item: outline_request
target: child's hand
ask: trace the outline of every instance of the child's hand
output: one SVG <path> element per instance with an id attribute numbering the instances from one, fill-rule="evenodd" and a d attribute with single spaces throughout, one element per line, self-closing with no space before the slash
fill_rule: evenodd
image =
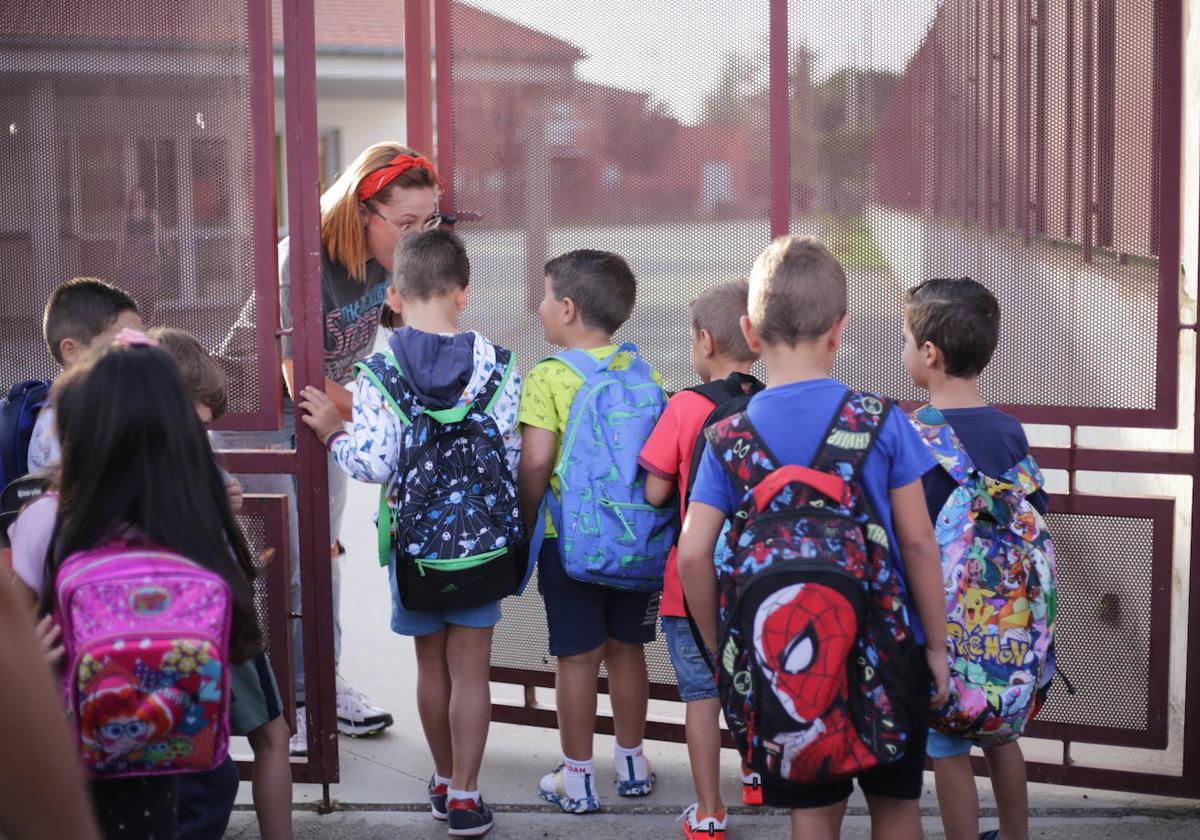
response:
<path id="1" fill-rule="evenodd" d="M 244 502 L 244 491 L 238 480 L 234 477 L 230 476 L 225 484 L 230 507 L 233 513 L 236 514 L 242 510 Z"/>
<path id="2" fill-rule="evenodd" d="M 948 700 L 949 692 L 949 670 L 948 659 L 945 646 L 938 648 L 926 648 L 926 659 L 933 678 L 934 693 L 930 701 L 930 708 L 938 708 Z"/>
<path id="3" fill-rule="evenodd" d="M 307 425 L 324 441 L 332 434 L 343 429 L 343 422 L 342 417 L 338 409 L 331 399 L 321 390 L 310 386 L 304 389 L 301 395 L 300 408 L 307 413 L 300 418 Z"/>
<path id="4" fill-rule="evenodd" d="M 64 647 L 61 642 L 61 629 L 54 621 L 52 616 L 48 615 L 40 620 L 36 628 L 36 632 L 41 645 L 43 657 L 51 667 L 56 666 L 63 657 L 64 653 Z"/>

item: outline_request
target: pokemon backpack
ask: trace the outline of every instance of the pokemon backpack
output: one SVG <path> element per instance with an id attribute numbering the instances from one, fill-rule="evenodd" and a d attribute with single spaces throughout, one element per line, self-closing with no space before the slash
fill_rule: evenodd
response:
<path id="1" fill-rule="evenodd" d="M 116 543 L 72 555 L 63 562 L 56 579 L 56 620 L 61 628 L 67 658 L 63 689 L 76 729 L 84 771 L 94 779 L 207 771 L 219 765 L 228 753 L 230 684 L 228 664 L 233 600 L 228 583 L 219 575 L 179 555 L 151 546 Z"/>
<path id="2" fill-rule="evenodd" d="M 911 419 L 937 461 L 957 484 L 936 518 L 935 529 L 941 552 L 947 614 L 951 693 L 946 704 L 934 712 L 931 725 L 940 732 L 965 736 L 982 745 L 998 745 L 1019 737 L 1045 701 L 1054 672 L 1057 600 L 1055 552 L 1045 522 L 1027 498 L 1043 487 L 1043 477 L 1034 459 L 1028 455 L 997 479 L 979 472 L 939 409 L 927 405 L 913 413 Z"/>
<path id="3" fill-rule="evenodd" d="M 707 429 L 708 444 L 743 494 L 719 557 L 719 629 L 716 670 L 723 711 L 736 744 L 747 766 L 780 786 L 820 783 L 851 777 L 904 758 L 911 736 L 910 700 L 914 647 L 903 585 L 892 564 L 886 530 L 879 522 L 860 483 L 861 470 L 892 407 L 889 400 L 852 390 L 843 398 L 810 467 L 780 463 L 742 412 Z"/>

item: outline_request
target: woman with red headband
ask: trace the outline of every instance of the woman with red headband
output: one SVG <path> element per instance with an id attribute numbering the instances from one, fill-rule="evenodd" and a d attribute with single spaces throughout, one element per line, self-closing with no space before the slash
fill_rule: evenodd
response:
<path id="1" fill-rule="evenodd" d="M 439 225 L 437 175 L 429 159 L 395 142 L 382 142 L 365 149 L 321 196 L 321 276 L 325 389 L 347 421 L 351 419 L 351 395 L 345 386 L 353 380 L 352 366 L 371 353 L 390 281 L 394 251 L 404 237 Z M 365 694 L 337 676 L 337 714 L 339 731 L 352 736 L 371 735 L 393 724 L 392 715 L 370 703 Z M 339 537 L 347 487 L 345 474 L 330 462 L 329 477 L 333 563 L 333 606 L 335 663 L 340 657 L 341 639 L 339 611 L 340 586 Z M 217 440 L 220 448 L 290 448 L 295 446 L 294 413 L 290 400 L 285 407 L 285 429 L 281 432 L 225 432 Z M 290 522 L 298 521 L 294 480 L 285 476 L 239 476 L 247 493 L 288 493 Z M 292 293 L 288 238 L 279 244 L 279 274 L 281 327 L 292 328 Z M 298 622 L 293 636 L 297 703 L 302 705 L 305 695 L 301 634 Z M 300 611 L 299 540 L 294 528 L 290 536 L 293 608 Z M 289 394 L 294 393 L 293 342 L 290 333 L 282 338 L 284 376 Z M 306 714 L 300 708 L 291 747 L 293 756 L 307 753 Z M 249 304 L 239 319 L 243 334 L 253 335 L 254 313 Z"/>

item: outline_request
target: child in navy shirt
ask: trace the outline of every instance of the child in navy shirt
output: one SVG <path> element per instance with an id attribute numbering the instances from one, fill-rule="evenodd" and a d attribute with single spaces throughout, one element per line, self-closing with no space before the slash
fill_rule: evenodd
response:
<path id="1" fill-rule="evenodd" d="M 977 379 L 990 361 L 998 341 L 1000 310 L 995 297 L 981 283 L 965 279 L 931 279 L 910 291 L 906 315 L 903 362 L 915 385 L 929 391 L 930 403 L 939 409 L 977 469 L 988 476 L 1001 476 L 1030 453 L 1025 433 L 1018 419 L 984 403 Z M 1026 840 L 1028 836 L 1028 805 L 1025 764 L 1018 740 L 984 748 L 1000 819 L 1000 829 L 979 834 L 978 795 L 970 759 L 971 739 L 930 730 L 926 749 L 933 761 L 937 791 L 947 840 L 983 839 Z M 957 485 L 946 470 L 936 466 L 925 475 L 923 483 L 929 514 L 935 521 Z M 1044 516 L 1048 505 L 1045 493 L 1039 490 L 1028 501 Z"/>

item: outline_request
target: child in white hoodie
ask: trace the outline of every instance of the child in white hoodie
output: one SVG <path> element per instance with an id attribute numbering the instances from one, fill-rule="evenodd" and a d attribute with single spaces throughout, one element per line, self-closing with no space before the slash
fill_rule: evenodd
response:
<path id="1" fill-rule="evenodd" d="M 432 815 L 448 822 L 451 836 L 480 836 L 492 826 L 492 814 L 478 794 L 478 775 L 490 717 L 489 667 L 492 632 L 501 615 L 500 601 L 466 597 L 457 582 L 473 580 L 470 574 L 453 576 L 464 567 L 482 570 L 525 565 L 515 552 L 521 537 L 515 479 L 521 443 L 517 422 L 521 385 L 514 354 L 474 332 L 460 332 L 460 317 L 468 298 L 469 264 L 462 242 L 450 231 L 434 229 L 406 239 L 397 251 L 393 281 L 387 292 L 389 309 L 404 316 L 405 325 L 390 338 L 388 351 L 359 363 L 353 390 L 353 432 L 345 432 L 336 408 L 323 393 L 310 387 L 303 392 L 304 421 L 321 437 L 341 469 L 357 480 L 387 485 L 380 510 L 381 562 L 390 566 L 393 599 L 392 630 L 414 638 L 418 663 L 418 707 L 436 769 L 428 786 Z M 439 605 L 436 593 L 414 591 L 432 580 L 453 580 L 442 592 L 456 591 Z"/>

